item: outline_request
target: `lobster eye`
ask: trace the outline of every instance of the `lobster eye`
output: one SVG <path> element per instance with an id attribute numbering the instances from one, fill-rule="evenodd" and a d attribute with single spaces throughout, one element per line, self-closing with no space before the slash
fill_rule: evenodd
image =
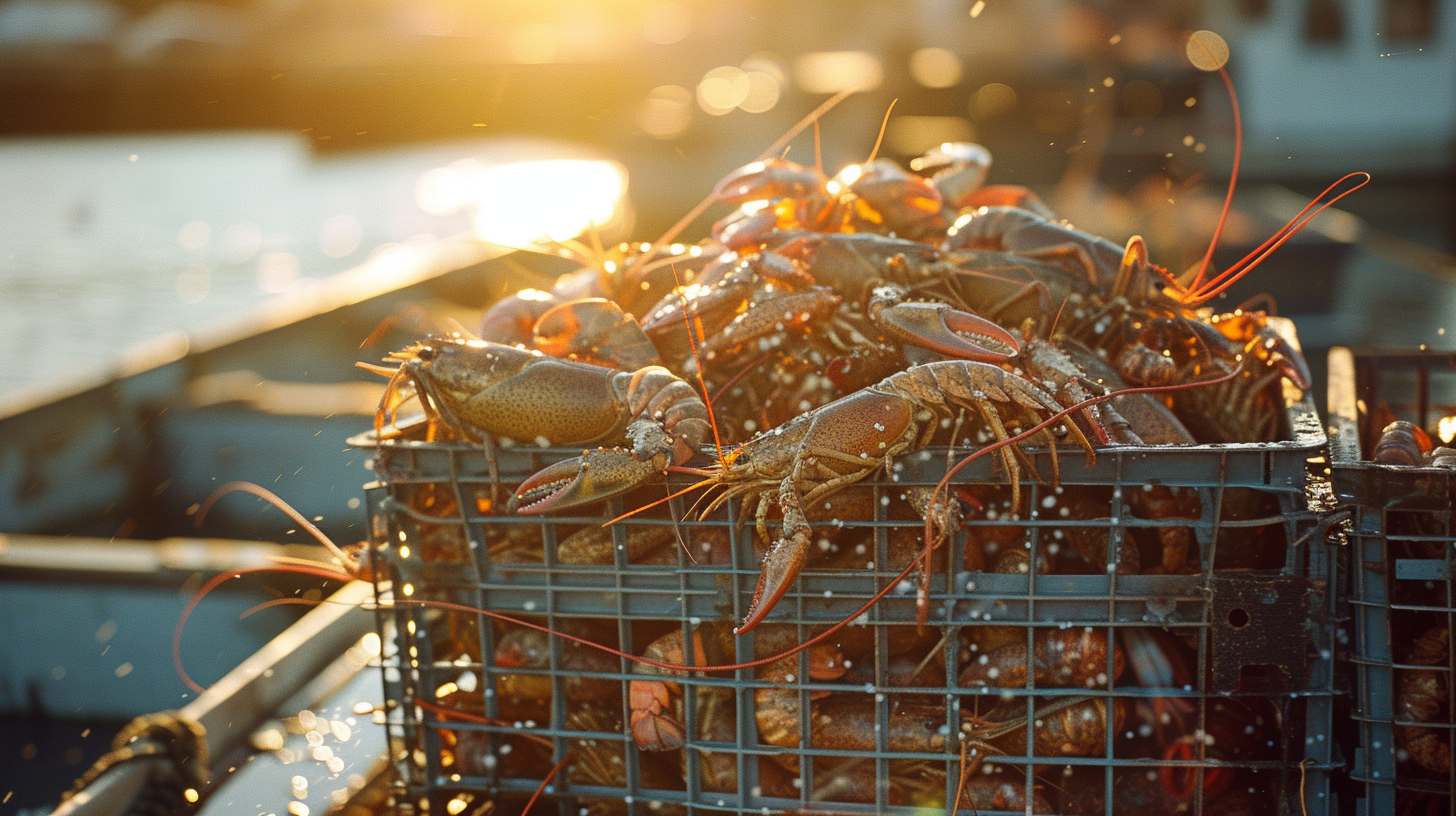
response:
<path id="1" fill-rule="evenodd" d="M 437 355 L 437 350 L 433 347 L 425 346 L 420 348 L 416 352 L 416 357 L 420 360 L 426 362 L 434 360 Z"/>

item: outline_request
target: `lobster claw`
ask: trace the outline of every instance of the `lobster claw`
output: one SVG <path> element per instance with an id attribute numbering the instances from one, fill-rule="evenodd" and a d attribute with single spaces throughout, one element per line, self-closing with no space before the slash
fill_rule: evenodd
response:
<path id="1" fill-rule="evenodd" d="M 779 158 L 756 161 L 735 170 L 719 181 L 712 192 L 714 200 L 734 204 L 783 198 L 796 198 L 806 196 L 819 189 L 823 182 L 822 176 L 815 170 L 801 166 L 794 162 Z"/>
<path id="2" fill-rule="evenodd" d="M 998 363 L 1008 361 L 1020 351 L 1020 346 L 1015 336 L 1001 326 L 970 313 L 954 309 L 943 303 L 917 302 L 901 302 L 879 307 L 871 306 L 871 310 L 878 325 L 899 339 L 949 356 L 983 362 Z"/>
<path id="3" fill-rule="evenodd" d="M 583 452 L 581 456 L 550 465 L 527 478 L 517 489 L 507 505 L 508 512 L 533 515 L 569 508 L 622 494 L 663 473 L 668 463 L 666 456 L 654 456 L 640 460 L 629 450 L 622 448 L 599 448 Z"/>
<path id="4" fill-rule="evenodd" d="M 1264 347 L 1265 352 L 1275 356 L 1272 363 L 1284 377 L 1302 391 L 1308 391 L 1313 383 L 1312 374 L 1304 357 L 1289 341 L 1270 328 L 1260 335 L 1256 342 Z"/>
<path id="5" fill-rule="evenodd" d="M 1227 338 L 1244 344 L 1244 354 L 1253 354 L 1278 370 L 1280 374 L 1302 391 L 1308 391 L 1313 383 L 1312 375 L 1301 352 L 1280 333 L 1266 323 L 1263 314 L 1239 311 L 1231 314 L 1214 316 L 1211 321 L 1214 329 Z"/>
<path id="6" fill-rule="evenodd" d="M 795 581 L 805 565 L 810 547 L 810 537 L 805 531 L 794 531 L 774 543 L 764 557 L 753 598 L 745 618 L 741 625 L 734 630 L 734 634 L 745 634 L 755 627 L 764 619 Z"/>
<path id="7" fill-rule="evenodd" d="M 660 364 L 656 349 L 636 321 L 614 302 L 601 298 L 585 298 L 558 304 L 545 311 L 533 326 L 533 343 L 538 350 L 554 357 L 577 360 L 606 368 L 633 371 Z"/>

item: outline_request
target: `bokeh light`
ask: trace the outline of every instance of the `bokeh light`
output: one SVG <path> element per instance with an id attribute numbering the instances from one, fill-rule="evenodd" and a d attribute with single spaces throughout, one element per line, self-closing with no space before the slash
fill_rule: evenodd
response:
<path id="1" fill-rule="evenodd" d="M 806 53 L 795 60 L 793 72 L 796 84 L 805 92 L 831 94 L 847 90 L 866 91 L 875 89 L 883 82 L 884 72 L 881 61 L 874 54 L 863 51 L 827 51 Z"/>
<path id="2" fill-rule="evenodd" d="M 196 251 L 204 249 L 211 241 L 211 227 L 206 221 L 194 220 L 185 224 L 178 232 L 178 243 L 185 249 Z"/>
<path id="3" fill-rule="evenodd" d="M 560 46 L 560 39 L 555 27 L 542 23 L 525 23 L 510 30 L 507 46 L 510 57 L 515 62 L 527 64 L 538 64 L 551 62 L 556 59 Z"/>
<path id="4" fill-rule="evenodd" d="M 970 110 L 974 117 L 982 121 L 992 119 L 1015 110 L 1018 101 L 1016 91 L 1008 85 L 996 81 L 984 85 L 973 94 L 970 103 Z"/>
<path id="5" fill-rule="evenodd" d="M 689 36 L 692 30 L 692 18 L 686 7 L 677 2 L 663 2 L 648 7 L 643 13 L 643 34 L 648 41 L 660 45 L 667 45 L 679 42 Z"/>
<path id="6" fill-rule="evenodd" d="M 447 215 L 457 211 L 472 200 L 466 179 L 483 168 L 478 161 L 467 159 L 453 163 L 446 167 L 434 168 L 424 173 L 417 182 L 415 188 L 415 199 L 420 208 L 430 215 Z"/>
<path id="7" fill-rule="evenodd" d="M 524 246 L 537 242 L 550 242 L 575 238 L 594 226 L 606 226 L 617 217 L 626 189 L 626 170 L 614 162 L 579 160 L 542 160 L 515 162 L 484 168 L 467 179 L 477 211 L 474 221 L 475 232 L 483 240 L 508 246 Z"/>
<path id="8" fill-rule="evenodd" d="M 748 82 L 748 92 L 743 100 L 739 104 L 740 109 L 750 113 L 762 113 L 771 110 L 779 101 L 781 89 L 778 79 L 770 73 L 755 70 L 744 72 Z"/>
<path id="9" fill-rule="evenodd" d="M 324 254 L 331 258 L 343 258 L 355 252 L 360 246 L 363 236 L 362 226 L 357 218 L 348 214 L 342 214 L 329 218 L 320 227 L 320 247 Z"/>
<path id="10" fill-rule="evenodd" d="M 948 49 L 936 47 L 921 48 L 912 53 L 909 64 L 911 74 L 918 83 L 930 88 L 946 88 L 956 86 L 962 79 L 962 65 L 960 57 Z"/>
<path id="11" fill-rule="evenodd" d="M 179 299 L 185 304 L 194 304 L 202 302 L 207 296 L 211 287 L 211 269 L 203 264 L 194 263 L 185 267 L 177 274 L 176 288 Z"/>
<path id="12" fill-rule="evenodd" d="M 254 257 L 262 246 L 262 231 L 257 225 L 250 223 L 242 223 L 229 226 L 219 238 L 218 257 L 221 262 L 228 264 L 245 264 Z"/>
<path id="13" fill-rule="evenodd" d="M 268 252 L 260 258 L 257 270 L 258 285 L 262 290 L 271 294 L 277 294 L 288 290 L 299 277 L 301 270 L 301 265 L 297 256 L 287 252 Z"/>
<path id="14" fill-rule="evenodd" d="M 1456 416 L 1442 416 L 1438 422 L 1438 436 L 1443 444 L 1449 444 L 1456 439 Z"/>
<path id="15" fill-rule="evenodd" d="M 693 93 L 678 85 L 663 85 L 651 90 L 638 108 L 637 125 L 648 135 L 661 139 L 671 139 L 680 135 L 691 125 Z"/>
<path id="16" fill-rule="evenodd" d="M 1162 93 L 1157 87 L 1148 81 L 1139 79 L 1128 82 L 1121 89 L 1120 100 L 1124 111 L 1131 117 L 1141 119 L 1150 119 L 1155 117 L 1161 112 L 1163 105 Z"/>
<path id="17" fill-rule="evenodd" d="M 769 74 L 781 88 L 787 86 L 789 79 L 782 62 L 778 57 L 770 53 L 761 52 L 753 55 L 744 60 L 741 66 L 744 70 L 751 73 L 758 72 Z"/>
<path id="18" fill-rule="evenodd" d="M 1190 37 L 1186 49 L 1189 60 L 1197 68 L 1204 71 L 1216 71 L 1227 63 L 1230 53 L 1228 45 L 1222 37 L 1212 31 L 1202 30 L 1194 32 Z"/>
<path id="19" fill-rule="evenodd" d="M 720 66 L 709 71 L 697 85 L 697 100 L 702 109 L 712 115 L 723 115 L 735 109 L 748 98 L 750 90 L 750 81 L 745 71 L 735 66 Z"/>

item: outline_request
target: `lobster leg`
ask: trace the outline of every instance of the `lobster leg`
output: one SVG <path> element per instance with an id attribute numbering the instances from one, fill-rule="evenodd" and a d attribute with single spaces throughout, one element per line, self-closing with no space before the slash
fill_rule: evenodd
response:
<path id="1" fill-rule="evenodd" d="M 1052 396 L 1030 381 L 990 364 L 965 361 L 942 361 L 918 366 L 800 417 L 740 447 L 727 469 L 714 478 L 722 483 L 737 482 L 709 505 L 708 513 L 733 496 L 762 492 L 766 486 L 777 483 L 777 498 L 784 514 L 784 530 L 767 552 L 749 611 L 738 632 L 748 632 L 763 619 L 796 579 L 807 558 L 812 532 L 804 508 L 869 475 L 894 456 L 926 446 L 940 425 L 937 417 L 947 417 L 960 408 L 976 407 L 1002 447 L 998 452 L 1019 506 L 1021 467 L 1017 458 L 1026 454 L 1013 445 L 1000 411 L 1012 410 L 1015 416 L 1032 421 L 1061 409 Z M 1091 454 L 1092 445 L 1072 421 L 1062 425 Z M 1050 443 L 1055 476 L 1059 476 L 1053 433 L 1046 429 L 1038 436 Z M 764 530 L 764 507 L 760 504 L 760 531 Z M 1028 458 L 1025 465 L 1036 473 Z"/>

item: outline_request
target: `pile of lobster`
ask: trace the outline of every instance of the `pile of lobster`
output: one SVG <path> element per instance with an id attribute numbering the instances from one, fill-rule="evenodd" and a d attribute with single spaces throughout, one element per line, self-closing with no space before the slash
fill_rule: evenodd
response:
<path id="1" fill-rule="evenodd" d="M 705 476 L 699 487 L 719 490 L 704 515 L 733 498 L 745 500 L 768 547 L 756 601 L 740 629 L 746 631 L 763 619 L 809 558 L 817 509 L 847 487 L 934 443 L 977 449 L 992 441 L 1010 488 L 1010 517 L 1022 512 L 1022 468 L 1040 477 L 1023 446 L 1038 442 L 1051 451 L 1051 481 L 1058 481 L 1058 447 L 1069 440 L 1093 459 L 1097 446 L 1272 441 L 1283 429 L 1282 379 L 1307 390 L 1311 377 L 1301 355 L 1256 312 L 1213 313 L 1191 307 L 1222 287 L 1184 289 L 1149 261 L 1137 236 L 1123 248 L 1055 221 L 1029 193 L 981 186 L 991 158 L 976 144 L 947 144 L 915 162 L 934 176 L 912 175 L 886 159 L 849 167 L 831 179 L 782 159 L 752 163 L 720 181 L 713 198 L 741 206 L 693 248 L 632 248 L 561 278 L 549 293 L 531 289 L 509 297 L 486 312 L 478 338 L 459 332 L 431 337 L 394 354 L 376 431 L 394 420 L 402 404 L 417 397 L 430 419 L 428 438 L 466 438 L 488 444 L 605 445 L 544 469 L 518 486 L 508 505 L 512 512 L 541 515 L 620 495 L 677 471 Z M 1134 512 L 1196 519 L 1196 500 L 1157 489 L 1133 498 Z M 923 501 L 943 533 L 953 529 L 952 507 L 943 498 Z M 1175 539 L 1156 560 L 1168 572 L 1183 569 L 1187 555 Z M 782 534 L 770 537 L 767 522 L 776 505 Z M 689 466 L 715 442 L 708 466 Z M 1020 206 L 987 205 L 1012 196 Z"/>
<path id="2" fill-rule="evenodd" d="M 483 493 L 474 509 L 523 515 L 571 512 L 619 496 L 629 511 L 626 563 L 680 565 L 679 542 L 694 565 L 731 564 L 732 525 L 693 526 L 689 543 L 673 523 L 630 523 L 667 518 L 663 482 L 673 473 L 700 478 L 699 520 L 751 519 L 763 566 L 742 623 L 695 622 L 689 648 L 680 621 L 634 631 L 633 642 L 650 642 L 631 680 L 598 678 L 621 670 L 617 657 L 568 639 L 554 664 L 545 631 L 499 624 L 490 636 L 497 673 L 498 718 L 519 723 L 550 720 L 553 671 L 581 672 L 565 681 L 568 731 L 629 735 L 643 756 L 636 767 L 644 786 L 681 790 L 689 773 L 702 791 L 736 791 L 743 761 L 752 760 L 763 796 L 871 803 L 886 783 L 891 803 L 948 807 L 947 755 L 960 755 L 961 780 L 949 788 L 968 808 L 1043 812 L 1102 812 L 1102 770 L 1050 758 L 1119 756 L 1266 761 L 1280 714 L 1258 698 L 1113 696 L 1113 687 L 1191 688 L 1195 642 L 1154 629 L 970 627 L 948 640 L 924 622 L 934 573 L 1190 574 L 1209 569 L 1194 532 L 1206 512 L 1198 491 L 1155 484 L 1134 491 L 1059 483 L 1068 449 L 1092 461 L 1106 447 L 1273 441 L 1284 434 L 1284 381 L 1307 390 L 1311 376 L 1300 354 L 1254 310 L 1216 314 L 1203 306 L 1237 276 L 1172 275 L 1150 263 L 1140 238 L 1120 246 L 1062 223 L 1026 189 L 984 185 L 991 156 L 977 144 L 946 144 L 914 161 L 910 172 L 883 158 L 848 167 L 833 177 L 778 157 L 750 163 L 719 182 L 711 199 L 737 207 L 698 245 L 628 245 L 587 260 L 547 291 L 523 290 L 490 308 L 477 331 L 437 334 L 393 354 L 375 432 L 427 441 L 465 440 L 487 446 L 591 447 L 524 478 L 504 501 Z M 808 627 L 776 622 L 771 614 L 805 568 L 871 570 L 920 570 L 920 625 Z M 1197 793 L 1206 814 L 1265 811 L 1247 772 L 1174 765 L 1119 771 L 1117 810 L 1186 805 Z M 1004 483 L 877 490 L 870 483 L 898 482 L 902 455 L 940 445 L 948 456 L 993 454 Z M 486 739 L 480 732 L 443 730 L 452 772 L 470 775 L 508 759 L 534 776 L 549 756 L 528 734 Z M 462 562 L 474 557 L 459 525 L 458 494 L 422 485 L 410 501 L 420 528 L 425 559 Z M 572 784 L 622 788 L 628 768 L 625 740 L 573 739 Z M 611 527 L 585 523 L 553 540 L 556 564 L 619 564 Z M 540 525 L 504 524 L 485 530 L 490 563 L 540 563 L 546 556 Z M 757 664 L 748 697 L 679 667 L 733 664 L 736 638 L 750 632 Z M 1057 689 L 1044 698 L 895 693 L 889 702 L 854 688 Z M 621 645 L 617 623 L 583 619 L 569 635 L 611 648 Z M 1048 544 L 1033 548 L 1019 520 L 1037 516 L 1104 521 L 1038 532 Z M 760 744 L 800 753 L 714 751 L 683 746 L 740 742 L 750 715 Z M 482 717 L 481 695 L 454 690 L 436 700 L 439 712 Z M 1158 522 L 1112 540 L 1107 533 L 1123 502 L 1131 517 Z M 454 655 L 480 661 L 480 631 L 451 633 Z M 906 754 L 889 762 L 889 782 L 877 781 L 876 750 Z M 424 423 L 395 427 L 412 400 L 424 409 Z M 963 562 L 950 564 L 944 541 L 964 534 Z M 998 765 L 995 756 L 1047 757 L 1038 764 Z M 1259 551 L 1258 527 L 1242 537 L 1247 553 Z M 899 520 L 876 541 L 873 520 Z M 891 670 L 875 675 L 877 641 Z M 829 751 L 807 765 L 805 749 Z"/>
<path id="3" fill-rule="evenodd" d="M 1416 633 L 1414 640 L 1391 640 L 1400 647 L 1392 660 L 1396 664 L 1394 693 L 1395 745 L 1406 783 L 1416 794 L 1402 786 L 1400 796 L 1430 795 L 1430 790 L 1421 792 L 1421 780 L 1436 780 L 1438 787 L 1448 782 L 1452 770 L 1450 638 L 1449 617 L 1451 598 L 1447 582 L 1392 581 L 1388 600 L 1400 631 Z M 1456 449 L 1434 444 L 1429 434 L 1419 424 L 1397 419 L 1385 403 L 1373 405 L 1377 425 L 1385 425 L 1370 451 L 1371 462 L 1401 468 L 1456 468 Z M 1395 564 L 1404 559 L 1446 562 L 1450 539 L 1449 504 L 1444 511 L 1412 510 L 1382 515 L 1393 579 Z M 1436 492 L 1436 482 L 1424 488 Z M 1449 805 L 1448 786 L 1444 797 Z"/>

